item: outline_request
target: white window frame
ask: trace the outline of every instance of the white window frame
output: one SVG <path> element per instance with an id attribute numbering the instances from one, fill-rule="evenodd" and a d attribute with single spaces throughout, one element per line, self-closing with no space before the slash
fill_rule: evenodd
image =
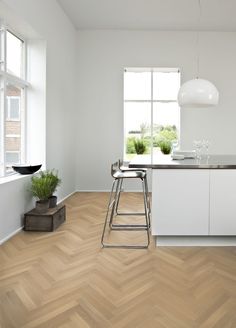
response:
<path id="1" fill-rule="evenodd" d="M 5 148 L 6 126 L 5 122 L 7 121 L 7 100 L 6 92 L 7 84 L 10 84 L 14 86 L 22 89 L 21 101 L 20 105 L 21 113 L 20 111 L 21 129 L 21 141 L 20 162 L 22 163 L 26 161 L 26 151 L 27 147 L 26 142 L 26 121 L 27 117 L 26 98 L 27 87 L 30 85 L 27 81 L 27 72 L 26 65 L 27 67 L 26 48 L 27 47 L 26 40 L 22 36 L 4 23 L 0 21 L 0 55 L 3 55 L 0 59 L 0 121 L 0 159 L 2 159 L 2 163 L 0 160 L 0 177 L 3 177 L 7 175 L 6 168 L 6 152 Z M 6 36 L 8 31 L 23 42 L 22 57 L 22 77 L 19 77 L 13 74 L 7 72 L 7 40 Z"/>
<path id="2" fill-rule="evenodd" d="M 124 104 L 127 103 L 150 103 L 151 105 L 151 123 L 150 121 L 151 129 L 150 133 L 151 135 L 151 146 L 150 144 L 151 152 L 150 154 L 151 158 L 151 163 L 153 163 L 153 104 L 156 103 L 177 103 L 177 99 L 175 100 L 169 99 L 171 100 L 163 100 L 159 99 L 157 100 L 153 99 L 153 73 L 156 72 L 160 72 L 167 73 L 176 72 L 180 73 L 180 69 L 178 68 L 157 68 L 159 67 L 153 68 L 135 68 L 131 67 L 129 68 L 125 68 L 124 70 L 124 74 L 127 72 L 150 72 L 151 74 L 151 96 L 150 100 L 134 100 L 136 99 L 127 100 L 123 99 Z M 125 158 L 126 154 L 126 140 L 125 129 L 124 127 L 123 136 L 123 141 L 124 139 L 123 148 L 123 158 Z M 180 116 L 179 114 L 178 131 L 178 138 L 180 141 Z M 123 114 L 124 113 L 125 107 L 124 105 L 123 110 Z M 125 119 L 124 120 L 124 124 L 123 126 L 125 127 Z"/>
<path id="3" fill-rule="evenodd" d="M 18 134 L 6 134 L 6 136 L 4 137 L 11 138 L 20 138 L 20 135 Z"/>

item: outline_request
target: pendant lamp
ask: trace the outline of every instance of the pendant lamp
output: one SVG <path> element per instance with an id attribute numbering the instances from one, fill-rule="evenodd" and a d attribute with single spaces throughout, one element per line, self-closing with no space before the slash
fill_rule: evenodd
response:
<path id="1" fill-rule="evenodd" d="M 219 101 L 219 93 L 217 89 L 214 84 L 209 81 L 205 79 L 200 78 L 196 78 L 188 81 L 183 84 L 180 88 L 178 94 L 178 102 L 179 106 L 184 107 L 194 108 L 205 107 L 209 107 L 216 106 Z M 197 76 L 199 71 L 199 55 L 198 51 L 199 51 L 198 47 L 199 39 L 199 30 L 197 33 Z M 198 1 L 199 7 L 199 26 L 200 28 L 201 8 L 201 0 Z"/>

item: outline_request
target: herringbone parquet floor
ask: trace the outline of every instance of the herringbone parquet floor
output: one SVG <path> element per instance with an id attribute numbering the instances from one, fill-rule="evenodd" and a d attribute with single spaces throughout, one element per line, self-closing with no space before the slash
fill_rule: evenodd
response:
<path id="1" fill-rule="evenodd" d="M 67 221 L 53 233 L 39 233 L 21 232 L 0 247 L 0 328 L 31 328 L 35 327 L 78 328 L 191 328 L 199 327 L 204 328 L 236 328 L 236 249 L 232 247 L 218 248 L 174 248 L 169 247 L 155 248 L 153 242 L 148 250 L 100 249 L 100 239 L 108 197 L 108 193 L 78 193 L 67 199 Z M 141 205 L 140 194 L 128 193 L 124 196 L 130 207 Z M 128 232 L 119 237 L 123 241 L 139 241 L 142 237 L 139 232 Z"/>

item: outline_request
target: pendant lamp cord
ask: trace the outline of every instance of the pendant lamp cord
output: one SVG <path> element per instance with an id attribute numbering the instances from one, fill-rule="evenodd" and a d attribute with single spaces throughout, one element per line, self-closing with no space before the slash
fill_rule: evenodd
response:
<path id="1" fill-rule="evenodd" d="M 201 19 L 202 11 L 201 4 L 201 0 L 198 0 L 198 8 L 199 10 L 198 23 L 197 38 L 196 42 L 197 54 L 197 78 L 199 78 L 199 60 L 200 62 L 199 57 L 200 57 L 199 52 L 199 39 L 200 27 Z"/>

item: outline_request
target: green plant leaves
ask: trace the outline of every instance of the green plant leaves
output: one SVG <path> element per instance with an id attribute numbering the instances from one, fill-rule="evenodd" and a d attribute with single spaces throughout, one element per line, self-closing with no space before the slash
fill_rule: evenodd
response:
<path id="1" fill-rule="evenodd" d="M 144 140 L 142 139 L 134 139 L 134 147 L 137 154 L 144 154 L 147 148 Z"/>
<path id="2" fill-rule="evenodd" d="M 52 196 L 56 189 L 60 184 L 61 180 L 58 176 L 57 171 L 53 170 L 47 170 L 45 171 L 41 171 L 40 170 L 39 175 L 31 177 L 31 186 L 30 190 L 33 196 L 39 199 L 40 200 L 46 200 L 51 196 Z"/>

